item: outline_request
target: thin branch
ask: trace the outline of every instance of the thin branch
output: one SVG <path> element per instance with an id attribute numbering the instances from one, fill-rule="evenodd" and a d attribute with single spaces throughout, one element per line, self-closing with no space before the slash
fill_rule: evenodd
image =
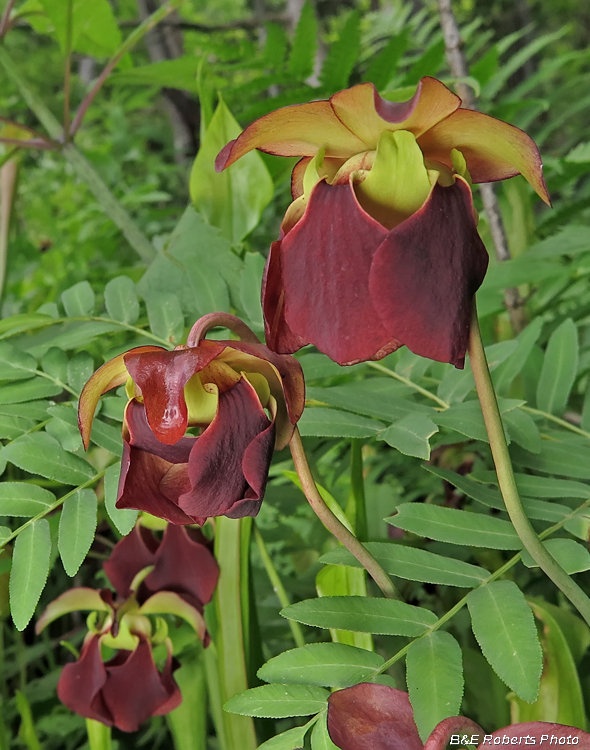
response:
<path id="1" fill-rule="evenodd" d="M 0 143 L 4 143 L 22 148 L 29 148 L 45 150 L 58 150 L 58 145 L 50 142 L 45 139 L 35 139 L 25 140 L 10 138 L 0 137 Z"/>
<path id="2" fill-rule="evenodd" d="M 29 126 L 22 124 L 3 116 L 0 116 L 0 122 L 2 122 L 28 132 L 36 138 L 39 139 L 44 140 L 56 147 L 61 145 L 59 142 L 49 138 L 43 134 Z"/>
<path id="3" fill-rule="evenodd" d="M 477 110 L 473 88 L 462 79 L 468 78 L 469 72 L 463 49 L 463 43 L 452 6 L 452 0 L 437 0 L 441 25 L 445 42 L 446 54 L 452 75 L 458 80 L 456 87 L 464 107 L 470 109 Z M 482 199 L 496 253 L 498 260 L 502 262 L 510 259 L 511 255 L 497 197 L 492 183 L 485 183 L 480 185 Z M 515 333 L 519 332 L 525 327 L 526 323 L 522 300 L 516 286 L 504 290 L 504 300 Z"/>
<path id="4" fill-rule="evenodd" d="M 1 18 L 0 23 L 0 40 L 5 37 L 10 28 L 10 15 L 15 4 L 15 0 L 8 0 Z"/>
<path id="5" fill-rule="evenodd" d="M 181 20 L 178 21 L 169 19 L 161 22 L 161 25 L 175 28 L 185 31 L 194 31 L 206 33 L 227 31 L 240 29 L 249 30 L 254 30 L 267 23 L 273 23 L 286 24 L 290 21 L 284 13 L 272 13 L 260 17 L 233 21 L 222 24 L 209 25 Z M 139 25 L 140 21 L 124 21 L 119 24 L 121 28 L 134 28 Z"/>
<path id="6" fill-rule="evenodd" d="M 171 0 L 166 4 L 153 13 L 134 30 L 124 42 L 103 70 L 97 80 L 80 105 L 73 120 L 69 135 L 71 139 L 78 130 L 89 107 L 109 76 L 124 56 L 155 26 L 169 14 L 178 8 L 185 0 Z"/>
<path id="7" fill-rule="evenodd" d="M 64 79 L 64 103 L 63 126 L 65 143 L 70 140 L 70 125 L 71 115 L 70 110 L 71 88 L 72 40 L 73 12 L 73 0 L 68 0 L 66 11 L 66 41 Z"/>

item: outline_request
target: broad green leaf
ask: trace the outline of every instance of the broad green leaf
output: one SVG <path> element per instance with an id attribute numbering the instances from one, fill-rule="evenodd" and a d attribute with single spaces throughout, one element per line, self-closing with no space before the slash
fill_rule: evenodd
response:
<path id="1" fill-rule="evenodd" d="M 424 459 L 430 459 L 430 447 L 429 438 L 438 431 L 437 425 L 429 418 L 421 414 L 409 414 L 393 424 L 380 434 L 378 439 L 383 440 L 404 454 Z"/>
<path id="2" fill-rule="evenodd" d="M 516 472 L 515 477 L 519 492 L 525 496 L 543 498 L 590 498 L 590 485 L 574 481 L 520 473 Z M 480 482 L 497 484 L 497 479 L 495 471 L 477 471 L 471 475 Z"/>
<path id="3" fill-rule="evenodd" d="M 134 282 L 128 276 L 120 276 L 109 281 L 105 288 L 104 294 L 106 309 L 110 317 L 115 320 L 129 324 L 134 324 L 138 319 L 140 310 Z"/>
<path id="4" fill-rule="evenodd" d="M 59 442 L 63 449 L 70 452 L 75 452 L 82 448 L 82 442 L 80 433 L 78 429 L 60 419 L 55 418 L 50 420 L 45 426 L 45 431 Z"/>
<path id="5" fill-rule="evenodd" d="M 107 424 L 100 419 L 95 417 L 93 421 L 91 433 L 91 441 L 118 456 L 122 456 L 122 439 L 120 429 Z M 79 430 L 77 422 L 77 415 L 74 409 L 70 406 L 60 404 L 47 409 L 48 413 L 58 418 L 58 420 L 65 422 L 75 431 L 76 438 L 80 438 Z M 67 447 L 61 440 L 62 446 L 68 450 L 76 449 Z M 76 447 L 82 443 L 79 440 L 75 444 Z M 59 436 L 51 433 L 59 440 Z M 109 399 L 112 401 L 117 399 Z"/>
<path id="6" fill-rule="evenodd" d="M 61 298 L 67 317 L 75 317 L 91 315 L 94 310 L 95 300 L 95 296 L 90 284 L 86 281 L 82 281 L 63 292 Z"/>
<path id="7" fill-rule="evenodd" d="M 31 430 L 35 424 L 32 420 L 16 416 L 0 415 L 0 439 L 12 440 Z"/>
<path id="8" fill-rule="evenodd" d="M 0 516 L 31 517 L 47 510 L 56 500 L 55 496 L 47 490 L 37 485 L 23 482 L 2 482 L 0 485 Z"/>
<path id="9" fill-rule="evenodd" d="M 61 349 L 57 347 L 52 347 L 45 352 L 42 358 L 41 363 L 43 371 L 60 381 L 66 384 L 67 380 L 68 358 L 66 353 Z M 34 358 L 32 358 L 34 363 Z"/>
<path id="10" fill-rule="evenodd" d="M 165 249 L 160 251 L 137 286 L 137 291 L 146 301 L 150 315 L 150 300 L 154 292 L 164 292 L 176 296 L 184 313 L 193 320 L 214 310 L 230 311 L 228 287 L 234 301 L 239 302 L 240 273 L 243 267 L 242 261 L 231 249 L 231 243 L 220 234 L 219 230 L 209 224 L 193 207 L 189 206 L 178 223 Z M 240 166 L 241 160 L 228 171 Z"/>
<path id="11" fill-rule="evenodd" d="M 543 544 L 555 559 L 564 569 L 569 575 L 580 572 L 590 570 L 590 553 L 587 548 L 571 539 L 549 539 L 543 542 Z M 537 567 L 537 564 L 526 550 L 522 550 L 522 561 L 528 568 Z"/>
<path id="12" fill-rule="evenodd" d="M 329 691 L 319 687 L 306 685 L 284 685 L 272 684 L 251 689 L 232 698 L 225 704 L 224 709 L 229 712 L 249 716 L 267 718 L 283 718 L 315 714 L 326 708 Z"/>
<path id="13" fill-rule="evenodd" d="M 116 85 L 139 85 L 176 88 L 198 93 L 197 76 L 200 58 L 193 54 L 189 54 L 170 60 L 163 60 L 144 65 L 137 65 L 114 74 L 109 77 L 109 83 Z"/>
<path id="14" fill-rule="evenodd" d="M 410 701 L 414 710 L 414 719 L 421 737 L 424 741 L 440 721 L 458 714 L 463 695 L 464 683 L 461 648 L 455 639 L 447 632 L 437 631 L 413 642 L 406 655 L 406 676 Z"/>
<path id="15" fill-rule="evenodd" d="M 315 57 L 318 41 L 318 24 L 311 2 L 306 2 L 302 8 L 293 38 L 291 49 L 288 60 L 288 71 L 296 79 L 303 80 L 311 76 L 314 70 Z"/>
<path id="16" fill-rule="evenodd" d="M 97 500 L 95 492 L 89 488 L 77 491 L 74 495 L 67 498 L 64 502 L 59 525 L 58 548 L 65 571 L 71 577 L 76 575 L 90 548 L 94 539 L 97 523 Z"/>
<path id="17" fill-rule="evenodd" d="M 24 402 L 52 397 L 62 393 L 63 389 L 49 380 L 43 377 L 35 377 L 24 381 L 2 386 L 0 389 L 0 402 L 3 404 L 11 404 Z"/>
<path id="18" fill-rule="evenodd" d="M 84 0 L 72 0 L 72 46 L 74 51 L 95 57 L 107 57 L 113 55 L 121 44 L 122 40 L 121 32 L 118 26 L 111 6 L 108 0 L 94 0 L 89 4 Z M 66 49 L 66 29 L 68 0 L 37 0 L 39 4 L 45 12 L 50 22 L 63 53 Z M 42 33 L 46 33 L 50 30 L 44 26 L 39 27 L 34 16 L 27 17 L 33 27 Z M 33 14 L 35 8 L 29 8 Z M 29 1 L 28 6 L 34 5 Z"/>
<path id="19" fill-rule="evenodd" d="M 171 292 L 150 292 L 146 299 L 146 303 L 150 328 L 153 334 L 158 337 L 173 344 L 177 344 L 183 339 L 184 325 L 184 316 L 177 296 Z"/>
<path id="20" fill-rule="evenodd" d="M 41 519 L 32 523 L 19 534 L 15 541 L 10 579 L 10 604 L 12 619 L 17 630 L 22 631 L 28 624 L 33 615 L 41 594 L 45 586 L 49 570 L 51 544 L 49 522 L 45 519 Z"/>
<path id="21" fill-rule="evenodd" d="M 109 467 L 106 471 L 104 479 L 104 500 L 105 508 L 111 520 L 121 535 L 125 536 L 130 533 L 136 522 L 139 511 L 131 509 L 120 509 L 116 508 L 116 504 L 120 473 L 121 468 L 119 462 Z"/>
<path id="22" fill-rule="evenodd" d="M 308 436 L 362 438 L 373 437 L 383 428 L 383 424 L 377 421 L 348 412 L 321 407 L 312 407 L 305 410 L 298 424 L 301 435 Z"/>
<path id="23" fill-rule="evenodd" d="M 237 244 L 257 226 L 262 212 L 273 196 L 274 188 L 272 179 L 260 154 L 253 150 L 221 173 L 215 172 L 215 158 L 224 146 L 240 135 L 241 129 L 225 103 L 221 100 L 205 133 L 191 171 L 189 183 L 191 199 L 196 209 L 233 244 Z"/>
<path id="24" fill-rule="evenodd" d="M 510 522 L 489 516 L 455 509 L 419 503 L 405 503 L 397 507 L 397 513 L 388 519 L 388 523 L 423 537 L 456 544 L 497 549 L 515 550 L 522 548 L 522 543 Z"/>
<path id="25" fill-rule="evenodd" d="M 21 721 L 18 733 L 19 740 L 30 750 L 42 750 L 42 746 L 38 738 L 29 700 L 23 691 L 17 689 L 16 694 L 16 705 Z"/>
<path id="26" fill-rule="evenodd" d="M 498 676 L 522 699 L 530 703 L 536 700 L 539 689 L 539 682 L 543 665 L 543 656 L 532 612 L 521 591 L 512 581 L 504 580 L 493 582 L 469 593 L 467 599 L 474 634 L 484 655 Z"/>
<path id="27" fill-rule="evenodd" d="M 320 598 L 302 601 L 287 607 L 280 612 L 282 616 L 312 626 L 324 628 L 335 628 L 377 634 L 415 636 L 420 635 L 437 620 L 436 616 L 428 610 L 398 601 L 385 599 L 378 599 L 356 596 L 325 596 Z"/>
<path id="28" fill-rule="evenodd" d="M 93 358 L 88 352 L 77 352 L 70 360 L 68 364 L 68 383 L 76 392 L 80 393 L 95 370 Z"/>
<path id="29" fill-rule="evenodd" d="M 12 415 L 27 418 L 36 421 L 44 421 L 47 417 L 47 407 L 50 405 L 48 401 L 40 400 L 27 403 L 23 402 L 12 404 L 4 404 L 0 403 L 0 415 Z"/>
<path id="30" fill-rule="evenodd" d="M 578 355 L 579 349 L 577 328 L 572 319 L 566 319 L 552 334 L 548 343 L 537 388 L 537 405 L 539 409 L 556 415 L 561 416 L 565 410 L 576 375 L 578 366 Z"/>
<path id="31" fill-rule="evenodd" d="M 304 354 L 297 357 L 303 369 L 306 382 L 309 382 L 327 377 L 337 376 L 342 375 L 342 367 L 328 358 L 325 354 L 317 353 Z M 361 365 L 354 365 L 346 368 L 348 373 L 357 371 L 365 366 Z"/>
<path id="32" fill-rule="evenodd" d="M 587 441 L 581 442 L 567 439 L 561 442 L 557 440 L 544 440 L 540 451 L 537 455 L 516 447 L 510 450 L 515 463 L 543 473 L 549 473 L 570 478 L 583 479 L 590 479 L 590 446 Z"/>
<path id="33" fill-rule="evenodd" d="M 482 568 L 463 561 L 445 557 L 423 550 L 396 544 L 379 542 L 370 542 L 365 545 L 387 573 L 405 579 L 429 583 L 471 588 L 478 586 L 489 576 L 489 572 Z M 360 564 L 346 548 L 339 548 L 321 556 L 320 563 L 360 567 Z"/>
<path id="34" fill-rule="evenodd" d="M 58 317 L 45 313 L 40 313 L 27 313 L 14 315 L 0 320 L 0 336 L 10 332 L 30 330 L 36 327 L 42 327 L 46 325 L 50 322 L 52 317 Z"/>
<path id="35" fill-rule="evenodd" d="M 493 378 L 494 384 L 497 390 L 503 392 L 504 388 L 508 388 L 521 371 L 525 364 L 532 350 L 540 335 L 543 325 L 543 317 L 537 317 L 522 331 L 519 334 L 516 339 L 518 345 L 515 351 L 493 371 Z"/>
<path id="36" fill-rule="evenodd" d="M 338 750 L 338 748 L 332 741 L 329 735 L 327 727 L 327 713 L 323 713 L 315 724 L 312 731 L 311 738 L 311 750 Z"/>
<path id="37" fill-rule="evenodd" d="M 586 730 L 586 721 L 583 696 L 576 666 L 567 642 L 559 624 L 541 601 L 530 601 L 534 614 L 542 622 L 541 643 L 543 651 L 543 667 L 538 698 L 533 704 L 526 703 L 515 695 L 510 696 L 512 707 L 512 722 L 517 723 L 539 721 L 554 722 Z"/>
<path id="38" fill-rule="evenodd" d="M 434 413 L 431 418 L 437 425 L 446 427 L 466 435 L 471 438 L 485 442 L 489 442 L 479 401 L 471 400 L 466 402 L 455 404 L 445 411 Z M 499 407 L 503 414 L 515 408 L 524 402 L 511 399 L 499 399 Z"/>
<path id="39" fill-rule="evenodd" d="M 499 490 L 489 488 L 480 482 L 474 480 L 469 476 L 461 475 L 435 466 L 424 466 L 429 472 L 446 480 L 469 497 L 486 506 L 499 510 L 506 510 L 504 501 Z M 525 511 L 530 518 L 555 522 L 559 521 L 572 511 L 567 506 L 556 503 L 545 502 L 529 498 L 523 496 L 522 503 Z"/>
<path id="40" fill-rule="evenodd" d="M 265 261 L 264 257 L 259 253 L 253 253 L 247 252 L 244 258 L 244 267 L 241 273 L 240 284 L 240 305 L 254 326 L 260 329 L 264 329 L 260 292 Z"/>
<path id="41" fill-rule="evenodd" d="M 305 737 L 309 727 L 306 725 L 302 727 L 296 727 L 279 734 L 260 745 L 258 750 L 297 750 L 304 747 Z"/>
<path id="42" fill-rule="evenodd" d="M 258 671 L 258 677 L 266 682 L 303 685 L 313 685 L 345 688 L 369 680 L 376 675 L 383 663 L 383 658 L 374 652 L 339 643 L 316 643 L 284 652 L 266 662 Z"/>
<path id="43" fill-rule="evenodd" d="M 20 350 L 8 342 L 2 341 L 0 344 L 0 380 L 18 380 L 27 379 L 33 377 L 37 367 L 37 363 L 35 358 L 29 354 Z"/>
<path id="44" fill-rule="evenodd" d="M 503 420 L 510 436 L 514 441 L 527 450 L 533 453 L 539 453 L 542 447 L 542 441 L 539 429 L 534 421 L 526 412 L 521 409 L 515 409 L 503 415 Z"/>
<path id="45" fill-rule="evenodd" d="M 327 565 L 316 574 L 316 591 L 319 597 L 367 597 L 367 591 L 366 572 L 361 568 Z M 339 628 L 330 628 L 330 635 L 333 642 L 346 644 L 370 651 L 375 651 L 372 635 L 368 633 Z M 344 515 L 345 521 L 349 522 Z"/>
<path id="46" fill-rule="evenodd" d="M 41 333 L 34 335 L 23 340 L 23 345 L 34 357 L 41 357 L 52 345 L 67 350 L 82 348 L 87 348 L 95 338 L 104 334 L 122 330 L 116 323 L 111 323 L 96 321 L 88 321 L 86 322 L 72 322 L 60 324 L 44 329 Z"/>
<path id="47" fill-rule="evenodd" d="M 23 437 L 3 448 L 1 453 L 2 457 L 25 471 L 70 485 L 80 485 L 95 475 L 95 469 L 83 459 L 65 451 L 56 440 L 46 433 L 34 433 Z"/>
<path id="48" fill-rule="evenodd" d="M 185 648 L 180 659 L 180 669 L 175 670 L 174 679 L 180 689 L 182 696 L 182 703 L 165 716 L 173 737 L 173 744 L 174 750 L 206 750 L 208 729 L 207 724 L 207 711 L 208 707 L 206 674 L 203 651 L 197 649 Z"/>

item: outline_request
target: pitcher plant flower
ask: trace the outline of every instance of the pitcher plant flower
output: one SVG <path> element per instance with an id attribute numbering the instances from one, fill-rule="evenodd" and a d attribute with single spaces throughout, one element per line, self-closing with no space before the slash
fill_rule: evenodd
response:
<path id="1" fill-rule="evenodd" d="M 487 734 L 473 721 L 463 716 L 455 716 L 444 719 L 435 726 L 425 742 L 421 740 L 414 718 L 414 713 L 407 693 L 385 685 L 368 683 L 362 683 L 352 687 L 337 691 L 331 694 L 328 700 L 328 732 L 335 745 L 342 750 L 444 750 L 449 745 L 468 745 L 478 749 L 495 745 L 522 744 L 541 744 L 544 739 L 548 744 L 567 744 L 577 745 L 584 750 L 590 750 L 590 734 L 578 728 L 550 722 L 536 721 L 514 724 Z M 527 743 L 523 741 L 525 737 L 529 738 Z"/>
<path id="2" fill-rule="evenodd" d="M 276 155 L 302 157 L 292 172 L 292 201 L 283 220 L 279 240 L 272 245 L 265 270 L 263 304 L 268 346 L 280 353 L 291 353 L 310 342 L 340 365 L 378 359 L 404 345 L 419 355 L 463 367 L 473 299 L 486 274 L 489 256 L 480 238 L 469 184 L 502 180 L 522 173 L 543 200 L 549 203 L 539 151 L 529 136 L 517 128 L 493 117 L 461 107 L 461 99 L 435 78 L 424 77 L 410 101 L 397 102 L 383 99 L 370 82 L 334 94 L 329 100 L 284 107 L 257 120 L 217 155 L 216 169 L 222 171 L 253 148 Z"/>
<path id="3" fill-rule="evenodd" d="M 257 515 L 263 498 L 273 449 L 280 450 L 288 444 L 304 406 L 304 386 L 301 368 L 294 358 L 272 352 L 236 317 L 221 313 L 213 313 L 197 321 L 186 344 L 171 351 L 157 346 L 137 347 L 108 361 L 90 378 L 80 397 L 78 419 L 84 445 L 88 446 L 94 413 L 101 394 L 125 383 L 129 397 L 123 425 L 124 452 L 116 507 L 140 509 L 175 524 L 203 524 L 208 517 L 224 515 L 233 518 Z M 245 340 L 214 341 L 203 338 L 209 329 L 220 325 L 235 328 Z"/>
<path id="4" fill-rule="evenodd" d="M 78 659 L 64 667 L 57 686 L 58 695 L 63 704 L 82 716 L 128 732 L 136 731 L 149 717 L 168 713 L 181 703 L 181 693 L 172 675 L 178 664 L 174 658 L 166 621 L 160 616 L 167 614 L 182 618 L 190 624 L 206 646 L 209 639 L 202 614 L 204 605 L 210 601 L 218 579 L 219 568 L 200 531 L 168 524 L 161 542 L 147 529 L 137 525 L 133 531 L 115 546 L 103 568 L 115 590 L 80 587 L 69 590 L 50 603 L 35 626 L 37 634 L 57 618 L 74 611 L 90 611 L 87 633 Z M 164 663 L 161 669 L 156 666 L 153 647 L 165 645 Z M 114 655 L 104 659 L 106 650 Z"/>

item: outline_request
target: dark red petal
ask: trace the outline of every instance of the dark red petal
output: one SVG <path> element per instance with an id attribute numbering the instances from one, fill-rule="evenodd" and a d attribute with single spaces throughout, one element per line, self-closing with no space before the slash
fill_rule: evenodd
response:
<path id="1" fill-rule="evenodd" d="M 502 744 L 503 737 L 509 738 L 503 744 L 510 744 L 511 737 L 533 737 L 535 741 L 527 744 L 540 745 L 543 737 L 543 746 L 549 747 L 561 744 L 569 744 L 566 737 L 578 738 L 576 745 L 579 750 L 590 750 L 590 735 L 584 731 L 575 727 L 554 723 L 538 721 L 515 724 L 498 730 L 484 738 L 484 742 L 480 743 L 479 748 L 494 746 L 494 738 L 501 738 L 497 744 Z M 564 738 L 564 743 L 559 743 L 559 738 Z M 551 737 L 556 738 L 552 743 Z M 523 745 L 527 743 L 521 741 Z"/>
<path id="2" fill-rule="evenodd" d="M 422 750 L 423 746 L 413 718 L 413 711 L 407 693 L 384 685 L 364 683 L 331 694 L 328 701 L 328 731 L 333 742 L 342 750 Z"/>
<path id="3" fill-rule="evenodd" d="M 187 409 L 184 397 L 184 387 L 190 378 L 209 364 L 223 349 L 222 347 L 197 347 L 181 350 L 125 354 L 125 364 L 133 380 L 141 389 L 146 409 L 148 422 L 157 439 L 162 442 L 170 445 L 175 443 L 184 436 L 187 426 Z"/>
<path id="4" fill-rule="evenodd" d="M 181 437 L 174 445 L 168 445 L 159 441 L 152 431 L 148 423 L 145 407 L 135 400 L 128 402 L 125 413 L 125 423 L 129 432 L 129 441 L 132 446 L 160 457 L 173 464 L 187 463 L 190 452 L 197 438 Z"/>
<path id="5" fill-rule="evenodd" d="M 268 346 L 272 349 L 283 354 L 291 354 L 310 342 L 294 333 L 286 323 L 284 313 L 284 289 L 281 268 L 281 241 L 272 243 L 265 268 L 262 283 L 262 302 L 265 324 L 265 336 Z"/>
<path id="6" fill-rule="evenodd" d="M 443 720 L 433 729 L 424 746 L 424 750 L 445 750 L 452 736 L 457 734 L 464 736 L 474 737 L 476 742 L 483 738 L 484 733 L 480 726 L 473 721 L 465 717 L 459 716 L 454 716 Z"/>
<path id="7" fill-rule="evenodd" d="M 86 718 L 94 719 L 110 726 L 115 722 L 103 700 L 100 692 L 107 679 L 107 673 L 101 658 L 100 647 L 100 636 L 95 635 L 84 644 L 80 658 L 76 662 L 68 664 L 64 667 L 57 685 L 57 691 L 60 701 L 71 710 Z"/>
<path id="8" fill-rule="evenodd" d="M 124 440 L 121 474 L 116 505 L 117 508 L 130 508 L 144 511 L 172 523 L 183 524 L 200 523 L 202 519 L 197 520 L 183 512 L 175 502 L 175 496 L 169 492 L 165 481 L 172 469 L 184 471 L 183 489 L 178 489 L 178 479 L 182 480 L 183 476 L 175 477 L 177 493 L 176 498 L 188 485 L 187 464 L 172 464 L 159 457 L 131 446 Z"/>
<path id="9" fill-rule="evenodd" d="M 177 707 L 182 703 L 182 697 L 180 689 L 173 677 L 172 673 L 181 665 L 172 655 L 171 641 L 168 641 L 168 654 L 165 666 L 161 674 L 161 682 L 169 697 L 166 702 L 161 705 L 153 714 L 154 716 L 161 715 L 165 715 Z"/>
<path id="10" fill-rule="evenodd" d="M 421 209 L 391 231 L 375 254 L 371 268 L 369 289 L 372 302 L 389 336 L 397 338 L 418 355 L 463 367 L 468 340 L 473 298 L 484 278 L 489 258 L 476 229 L 470 189 L 463 180 L 459 179 L 450 187 L 435 186 L 429 198 Z"/>
<path id="11" fill-rule="evenodd" d="M 122 731 L 130 732 L 137 731 L 142 724 L 170 699 L 169 691 L 164 685 L 154 662 L 150 644 L 144 637 L 140 636 L 140 642 L 133 652 L 119 652 L 118 658 L 106 663 L 107 680 L 102 690 L 104 701 L 113 717 L 115 726 Z M 126 656 L 123 661 L 121 655 Z"/>
<path id="12" fill-rule="evenodd" d="M 155 557 L 155 568 L 145 579 L 144 586 L 150 594 L 163 590 L 176 592 L 202 613 L 204 604 L 210 601 L 216 586 L 219 574 L 219 570 L 216 560 L 208 548 L 204 544 L 194 540 L 185 528 L 173 525 L 168 525 Z"/>
<path id="13" fill-rule="evenodd" d="M 362 210 L 350 184 L 329 186 L 325 181 L 320 181 L 314 189 L 304 216 L 281 242 L 280 253 L 284 291 L 284 318 L 288 326 L 304 340 L 312 343 L 339 364 L 349 364 L 375 358 L 378 352 L 382 356 L 400 346 L 385 329 L 372 304 L 369 293 L 369 274 L 374 253 L 387 235 L 387 230 Z M 268 322 L 270 308 L 264 308 Z M 268 344 L 275 349 L 272 341 Z"/>
<path id="14" fill-rule="evenodd" d="M 262 498 L 274 443 L 274 426 L 264 413 L 254 388 L 242 377 L 235 386 L 219 396 L 219 404 L 216 417 L 199 438 L 189 460 L 188 469 L 192 490 L 179 497 L 179 506 L 189 515 L 204 517 L 226 515 L 235 510 L 234 506 L 246 497 L 257 502 L 258 508 Z M 261 443 L 256 443 L 257 462 L 250 454 L 245 455 L 248 447 L 261 433 L 265 433 Z M 244 474 L 243 462 L 246 457 L 247 463 L 248 480 Z M 253 510 L 254 504 L 248 506 Z"/>
<path id="15" fill-rule="evenodd" d="M 115 545 L 108 559 L 103 564 L 103 568 L 110 582 L 115 589 L 120 599 L 125 599 L 131 594 L 130 585 L 135 577 L 143 568 L 154 564 L 156 551 L 158 547 L 158 542 L 150 530 L 137 524 L 132 531 Z"/>

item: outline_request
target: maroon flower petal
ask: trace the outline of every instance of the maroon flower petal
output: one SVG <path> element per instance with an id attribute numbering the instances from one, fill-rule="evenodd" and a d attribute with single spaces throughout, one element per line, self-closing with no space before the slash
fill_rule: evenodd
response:
<path id="1" fill-rule="evenodd" d="M 147 597 L 142 590 L 141 597 L 142 601 L 150 595 L 158 591 L 165 590 L 177 593 L 202 613 L 204 605 L 210 601 L 216 586 L 219 574 L 219 570 L 216 560 L 205 544 L 203 535 L 198 542 L 193 536 L 192 531 L 179 526 L 168 525 L 155 557 L 155 567 L 145 579 L 143 588 L 147 589 Z"/>
<path id="2" fill-rule="evenodd" d="M 290 329 L 285 320 L 284 299 L 284 288 L 281 267 L 281 240 L 272 243 L 265 268 L 262 283 L 262 301 L 265 323 L 265 337 L 269 347 L 284 354 L 292 353 L 310 343 Z"/>
<path id="3" fill-rule="evenodd" d="M 128 732 L 137 731 L 142 723 L 157 712 L 170 698 L 169 685 L 164 685 L 154 662 L 150 644 L 144 636 L 139 636 L 140 642 L 133 652 L 119 651 L 116 658 L 104 664 L 107 674 L 107 680 L 102 690 L 102 694 L 106 705 L 113 718 L 113 723 L 118 729 Z"/>
<path id="4" fill-rule="evenodd" d="M 103 564 L 103 568 L 110 582 L 115 589 L 119 598 L 123 600 L 131 594 L 130 585 L 137 574 L 144 568 L 154 564 L 156 551 L 158 547 L 158 541 L 153 535 L 151 531 L 140 525 L 136 524 L 132 531 L 116 544 L 109 557 Z"/>
<path id="5" fill-rule="evenodd" d="M 390 338 L 395 337 L 417 354 L 462 368 L 468 342 L 473 296 L 483 281 L 488 263 L 488 254 L 476 230 L 470 188 L 458 177 L 455 184 L 449 187 L 435 186 L 429 198 L 421 209 L 391 231 L 375 253 L 370 272 L 370 297 Z"/>
<path id="6" fill-rule="evenodd" d="M 509 741 L 514 737 L 523 737 L 522 746 L 526 737 L 533 737 L 535 741 L 527 744 L 541 745 L 541 739 L 543 739 L 543 746 L 549 748 L 559 745 L 569 744 L 567 737 L 579 739 L 576 745 L 579 750 L 590 750 L 590 735 L 584 731 L 575 727 L 554 723 L 538 721 L 515 724 L 496 731 L 491 735 L 485 735 L 478 748 L 490 747 L 496 744 L 502 744 L 502 738 L 508 738 L 503 744 L 513 744 Z M 494 742 L 495 738 L 501 739 L 498 743 Z M 559 742 L 560 737 L 564 739 L 563 743 Z M 555 738 L 552 743 L 551 738 Z"/>
<path id="7" fill-rule="evenodd" d="M 309 341 L 339 364 L 348 364 L 380 357 L 398 348 L 399 344 L 385 329 L 373 306 L 369 293 L 369 274 L 374 253 L 387 235 L 387 230 L 362 210 L 350 184 L 332 186 L 321 180 L 313 190 L 304 216 L 281 242 L 280 255 L 284 288 L 284 318 L 288 327 L 305 341 Z M 293 351 L 292 346 L 278 335 L 268 344 L 282 353 Z M 268 318 L 270 303 L 264 309 Z"/>
<path id="8" fill-rule="evenodd" d="M 413 718 L 413 711 L 407 693 L 384 685 L 364 683 L 331 694 L 328 700 L 328 731 L 333 742 L 342 750 L 422 750 L 423 746 Z"/>
<path id="9" fill-rule="evenodd" d="M 162 684 L 169 696 L 166 702 L 161 705 L 153 714 L 154 716 L 165 715 L 179 706 L 182 702 L 182 696 L 178 685 L 171 674 L 181 665 L 172 655 L 172 643 L 167 639 L 168 655 L 164 668 L 160 676 Z"/>
<path id="10" fill-rule="evenodd" d="M 187 428 L 187 408 L 184 398 L 184 387 L 190 378 L 209 364 L 224 348 L 209 346 L 177 350 L 170 352 L 165 350 L 125 355 L 125 364 L 133 380 L 141 390 L 145 404 L 148 422 L 157 439 L 162 442 L 171 445 L 175 443 L 183 437 Z"/>
<path id="11" fill-rule="evenodd" d="M 133 447 L 125 439 L 124 443 L 121 474 L 116 505 L 117 508 L 130 508 L 144 511 L 175 524 L 203 523 L 204 519 L 197 519 L 184 513 L 175 502 L 176 498 L 190 486 L 188 478 L 187 464 L 172 464 L 157 456 Z M 174 471 L 173 481 L 166 481 Z"/>
<path id="12" fill-rule="evenodd" d="M 168 445 L 159 441 L 152 431 L 148 423 L 145 407 L 135 400 L 128 402 L 125 413 L 125 421 L 129 434 L 129 441 L 132 446 L 160 457 L 173 464 L 180 464 L 187 463 L 191 451 L 197 438 L 182 437 L 172 445 Z"/>
<path id="13" fill-rule="evenodd" d="M 436 726 L 428 738 L 424 746 L 424 750 L 445 750 L 452 736 L 457 734 L 474 738 L 474 742 L 479 742 L 483 737 L 484 733 L 480 726 L 468 718 L 460 716 L 454 716 L 443 720 Z"/>
<path id="14" fill-rule="evenodd" d="M 102 698 L 101 691 L 107 679 L 107 673 L 101 658 L 100 645 L 100 636 L 94 635 L 84 644 L 80 658 L 76 662 L 68 664 L 64 667 L 57 685 L 57 691 L 60 701 L 71 710 L 83 717 L 96 720 L 110 726 L 114 723 L 113 717 Z"/>
<path id="15" fill-rule="evenodd" d="M 224 393 L 220 393 L 218 410 L 215 418 L 199 438 L 189 460 L 188 469 L 192 490 L 180 496 L 178 502 L 181 509 L 188 515 L 204 517 L 226 515 L 237 510 L 235 506 L 246 497 L 253 502 L 247 503 L 247 511 L 239 515 L 254 514 L 262 499 L 275 438 L 274 427 L 264 412 L 255 391 L 244 377 L 235 386 Z M 247 452 L 247 448 L 262 432 L 265 436 L 256 443 L 255 456 Z M 248 474 L 246 479 L 245 468 Z"/>

